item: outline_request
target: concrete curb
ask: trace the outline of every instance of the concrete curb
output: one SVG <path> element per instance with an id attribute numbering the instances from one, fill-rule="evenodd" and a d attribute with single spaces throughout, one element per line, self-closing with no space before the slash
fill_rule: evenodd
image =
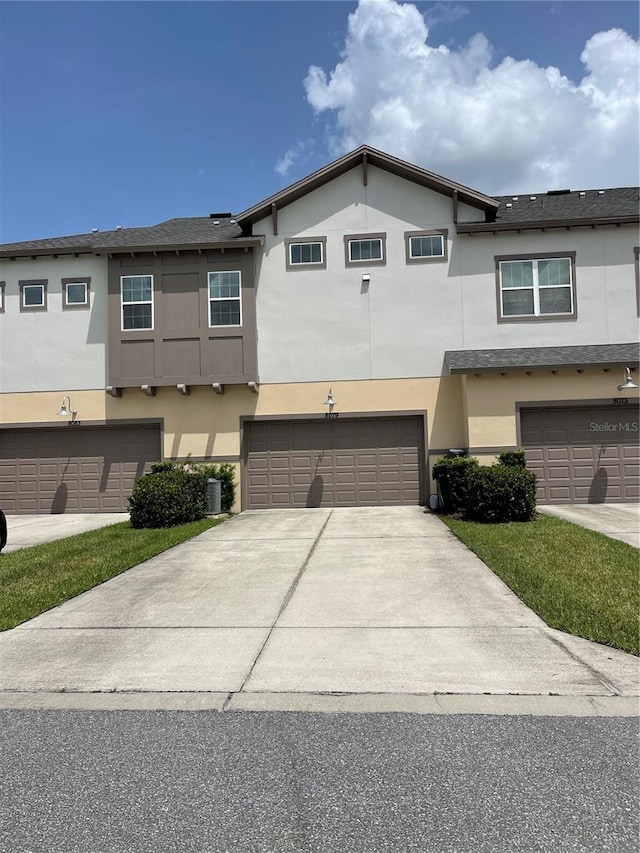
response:
<path id="1" fill-rule="evenodd" d="M 420 695 L 416 694 L 358 694 L 181 692 L 117 693 L 38 692 L 34 693 L 0 692 L 0 710 L 77 710 L 84 711 L 107 710 L 130 711 L 143 710 L 245 712 L 388 713 L 403 713 L 441 715 L 461 714 L 517 716 L 640 717 L 640 700 L 634 696 L 578 696 L 455 694 Z"/>

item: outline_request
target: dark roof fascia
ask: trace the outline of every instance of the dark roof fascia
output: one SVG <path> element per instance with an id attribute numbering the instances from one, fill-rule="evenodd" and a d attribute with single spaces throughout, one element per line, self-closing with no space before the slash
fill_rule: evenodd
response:
<path id="1" fill-rule="evenodd" d="M 610 226 L 640 223 L 640 215 L 628 215 L 619 217 L 607 217 L 583 219 L 556 219 L 520 222 L 468 223 L 457 223 L 456 230 L 458 234 L 471 233 L 491 233 L 499 231 L 541 230 L 555 228 Z"/>
<path id="2" fill-rule="evenodd" d="M 64 255 L 71 255 L 78 256 L 82 254 L 100 254 L 101 250 L 97 250 L 90 246 L 74 247 L 65 246 L 58 248 L 53 247 L 24 249 L 15 248 L 10 250 L 0 250 L 0 259 L 11 259 L 24 258 L 42 256 L 51 256 L 56 257 Z"/>
<path id="3" fill-rule="evenodd" d="M 457 192 L 459 201 L 482 210 L 492 217 L 498 209 L 501 202 L 491 197 L 368 146 L 362 146 L 242 212 L 235 217 L 239 224 L 246 225 L 251 224 L 267 216 L 271 211 L 273 203 L 279 210 L 364 162 L 365 154 L 367 164 L 380 168 L 425 187 L 451 197 Z"/>
<path id="4" fill-rule="evenodd" d="M 234 240 L 190 243 L 153 244 L 105 246 L 95 247 L 93 251 L 97 254 L 106 253 L 111 255 L 118 254 L 161 252 L 176 252 L 200 250 L 210 250 L 236 248 L 253 248 L 264 244 L 264 236 L 259 235 L 250 237 L 240 237 Z"/>
<path id="5" fill-rule="evenodd" d="M 552 361 L 544 365 L 501 365 L 497 366 L 479 365 L 471 367 L 449 368 L 450 375 L 469 374 L 497 373 L 520 372 L 524 371 L 533 372 L 548 372 L 552 370 L 560 371 L 585 370 L 596 370 L 609 368 L 613 366 L 629 366 L 629 359 L 613 359 L 598 363 L 586 362 L 566 363 L 562 362 L 558 363 Z"/>
<path id="6" fill-rule="evenodd" d="M 124 254 L 148 252 L 227 249 L 236 247 L 256 247 L 264 244 L 264 236 L 259 235 L 254 237 L 240 237 L 235 240 L 193 243 L 157 244 L 144 245 L 92 246 L 55 248 L 23 249 L 0 250 L 0 258 L 10 259 L 41 256 L 52 256 L 90 254 L 98 256 L 105 254 Z"/>

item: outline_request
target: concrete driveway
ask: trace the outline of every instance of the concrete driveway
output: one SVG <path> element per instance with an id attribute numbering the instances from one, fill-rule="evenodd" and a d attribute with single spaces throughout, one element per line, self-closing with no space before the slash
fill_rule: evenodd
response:
<path id="1" fill-rule="evenodd" d="M 73 514 L 45 514 L 14 516 L 7 516 L 8 540 L 2 553 L 7 553 L 23 548 L 41 544 L 75 535 L 87 531 L 129 520 L 129 513 L 115 513 Z"/>
<path id="2" fill-rule="evenodd" d="M 104 707 L 177 707 L 385 709 L 421 710 L 530 708 L 533 700 L 577 713 L 605 713 L 612 702 L 637 693 L 637 660 L 631 656 L 551 630 L 435 518 L 417 507 L 247 512 L 0 636 L 0 686 L 5 702 L 36 707 L 95 707 L 95 693 L 112 693 Z"/>
<path id="3" fill-rule="evenodd" d="M 640 548 L 640 503 L 638 504 L 587 504 L 538 506 L 539 512 L 557 517 L 566 520 Z"/>

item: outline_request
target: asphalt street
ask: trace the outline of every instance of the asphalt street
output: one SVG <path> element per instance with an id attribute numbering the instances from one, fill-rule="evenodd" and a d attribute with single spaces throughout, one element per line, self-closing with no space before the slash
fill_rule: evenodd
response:
<path id="1" fill-rule="evenodd" d="M 638 848 L 637 720 L 624 718 L 371 714 L 122 711 L 10 711 L 0 712 L 0 850 L 15 853 L 143 853 L 191 853 L 375 853 L 379 851 L 437 853 L 636 852 Z"/>

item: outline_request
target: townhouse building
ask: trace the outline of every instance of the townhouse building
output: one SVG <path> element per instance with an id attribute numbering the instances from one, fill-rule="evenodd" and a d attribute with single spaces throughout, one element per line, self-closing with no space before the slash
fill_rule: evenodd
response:
<path id="1" fill-rule="evenodd" d="M 434 490 L 430 472 L 435 459 L 452 448 L 464 449 L 489 464 L 501 450 L 523 447 L 538 478 L 540 502 L 624 502 L 640 500 L 638 420 L 639 189 L 612 188 L 491 197 L 364 145 L 242 213 L 169 220 L 157 225 L 0 245 L 0 507 L 7 513 L 124 511 L 135 480 L 158 458 L 227 461 L 238 467 L 238 508 L 425 504 Z"/>

